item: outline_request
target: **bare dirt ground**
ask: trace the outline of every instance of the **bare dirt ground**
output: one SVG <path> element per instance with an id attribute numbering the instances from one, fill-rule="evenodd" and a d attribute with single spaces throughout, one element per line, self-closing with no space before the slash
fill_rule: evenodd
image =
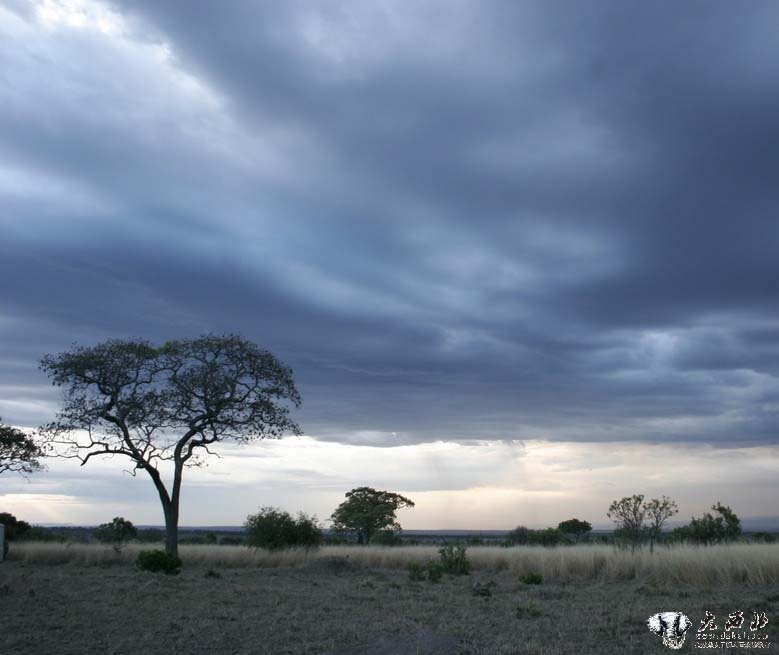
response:
<path id="1" fill-rule="evenodd" d="M 683 611 L 697 627 L 706 609 L 723 618 L 737 609 L 767 611 L 771 646 L 767 652 L 776 651 L 775 639 L 779 606 L 779 590 L 774 587 L 688 588 L 658 588 L 637 581 L 523 584 L 509 571 L 445 578 L 439 583 L 411 582 L 404 571 L 354 569 L 346 564 L 323 561 L 287 568 L 224 569 L 207 576 L 207 568 L 186 568 L 179 577 L 139 572 L 126 565 L 82 567 L 71 564 L 58 566 L 13 562 L 0 563 L 0 653 L 11 655 L 133 655 L 165 653 L 233 655 L 462 655 L 650 653 L 671 652 L 644 625 L 648 616 L 660 611 Z M 473 595 L 474 584 L 494 581 L 489 597 Z M 716 653 L 745 653 L 745 649 L 717 649 Z M 692 633 L 683 649 L 695 650 Z"/>

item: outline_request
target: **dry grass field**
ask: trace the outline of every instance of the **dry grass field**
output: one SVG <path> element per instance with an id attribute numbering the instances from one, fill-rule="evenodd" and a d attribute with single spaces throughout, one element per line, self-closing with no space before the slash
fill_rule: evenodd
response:
<path id="1" fill-rule="evenodd" d="M 435 558 L 434 547 L 330 547 L 311 552 L 258 553 L 240 547 L 188 546 L 180 550 L 186 566 L 179 577 L 145 573 L 134 569 L 135 546 L 119 554 L 99 546 L 79 545 L 15 544 L 11 559 L 0 566 L 0 652 L 36 655 L 101 654 L 126 655 L 165 653 L 273 655 L 368 655 L 462 655 L 646 653 L 670 652 L 645 626 L 646 618 L 659 611 L 683 611 L 697 625 L 707 609 L 722 618 L 736 609 L 765 611 L 770 621 L 766 629 L 773 643 L 779 609 L 779 547 L 768 545 L 661 549 L 653 555 L 618 552 L 608 547 L 530 548 L 469 548 L 474 570 L 469 576 L 445 577 L 438 583 L 411 581 L 405 569 L 408 562 Z M 520 575 L 532 571 L 544 573 L 542 585 L 520 583 Z M 477 584 L 492 590 L 488 597 L 473 593 Z"/>

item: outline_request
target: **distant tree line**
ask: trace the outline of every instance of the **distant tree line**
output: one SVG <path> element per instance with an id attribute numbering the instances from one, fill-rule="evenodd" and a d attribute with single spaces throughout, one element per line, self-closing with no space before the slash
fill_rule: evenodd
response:
<path id="1" fill-rule="evenodd" d="M 397 509 L 414 505 L 411 500 L 393 492 L 376 490 L 369 487 L 360 487 L 346 493 L 346 499 L 332 514 L 333 530 L 325 531 L 316 518 L 301 512 L 294 516 L 280 508 L 262 507 L 258 513 L 247 516 L 243 533 L 192 530 L 183 533 L 179 543 L 206 545 L 241 545 L 272 550 L 294 547 L 314 548 L 327 543 L 393 545 L 421 543 L 419 539 L 402 537 L 402 529 L 396 518 Z M 502 538 L 485 541 L 478 537 L 434 537 L 423 541 L 466 542 L 471 545 L 536 546 L 552 547 L 585 543 L 603 543 L 636 550 L 648 544 L 651 553 L 657 542 L 709 545 L 727 542 L 742 538 L 740 520 L 732 509 L 718 502 L 702 517 L 692 517 L 689 524 L 666 532 L 662 530 L 667 520 L 678 512 L 676 503 L 665 496 L 647 501 L 639 494 L 613 501 L 606 514 L 615 522 L 615 530 L 609 534 L 593 534 L 589 521 L 573 518 L 561 522 L 555 527 L 536 529 L 518 526 Z M 138 528 L 121 516 L 95 528 L 49 528 L 33 526 L 9 513 L 0 513 L 0 523 L 5 524 L 7 541 L 98 541 L 119 551 L 127 542 L 148 543 L 165 543 L 166 531 L 154 528 Z M 779 533 L 757 532 L 748 535 L 749 540 L 768 543 L 779 541 Z"/>

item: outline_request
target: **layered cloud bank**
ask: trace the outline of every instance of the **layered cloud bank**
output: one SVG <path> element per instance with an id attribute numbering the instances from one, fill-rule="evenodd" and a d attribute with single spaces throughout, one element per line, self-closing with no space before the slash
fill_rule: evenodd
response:
<path id="1" fill-rule="evenodd" d="M 308 435 L 322 442 L 389 448 L 425 444 L 524 440 L 575 443 L 711 444 L 717 449 L 772 446 L 779 436 L 778 171 L 779 162 L 779 49 L 772 29 L 779 17 L 776 3 L 754 2 L 745 7 L 692 2 L 675 7 L 604 2 L 596 8 L 568 3 L 392 2 L 109 2 L 15 0 L 0 7 L 0 416 L 16 425 L 33 426 L 50 419 L 59 399 L 35 367 L 42 354 L 111 337 L 141 336 L 155 341 L 213 331 L 240 332 L 275 352 L 294 368 L 304 402 L 299 418 Z"/>

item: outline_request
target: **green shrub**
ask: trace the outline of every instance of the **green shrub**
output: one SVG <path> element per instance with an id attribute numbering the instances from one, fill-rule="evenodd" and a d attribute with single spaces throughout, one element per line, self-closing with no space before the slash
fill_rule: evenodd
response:
<path id="1" fill-rule="evenodd" d="M 179 574 L 182 564 L 179 557 L 170 554 L 162 550 L 146 550 L 139 552 L 136 563 L 139 569 L 152 572 L 160 572 L 170 575 Z"/>
<path id="2" fill-rule="evenodd" d="M 751 535 L 751 540 L 753 541 L 765 543 L 775 543 L 777 540 L 777 535 L 774 533 L 765 532 L 761 531 L 762 532 L 756 532 Z"/>
<path id="3" fill-rule="evenodd" d="M 23 534 L 23 539 L 26 541 L 51 542 L 56 542 L 63 543 L 68 540 L 66 536 L 57 530 L 55 529 L 38 526 L 33 526 Z"/>
<path id="4" fill-rule="evenodd" d="M 530 572 L 520 578 L 520 581 L 525 584 L 532 585 L 538 585 L 542 584 L 543 580 L 543 574 L 536 572 Z"/>
<path id="5" fill-rule="evenodd" d="M 446 573 L 453 575 L 465 575 L 469 573 L 471 568 L 471 564 L 466 555 L 466 547 L 460 544 L 448 544 L 439 549 L 440 561 L 441 565 Z"/>
<path id="6" fill-rule="evenodd" d="M 568 540 L 564 534 L 557 528 L 548 528 L 541 530 L 531 530 L 528 534 L 528 543 L 532 545 L 553 546 L 568 543 Z"/>
<path id="7" fill-rule="evenodd" d="M 272 550 L 296 546 L 301 547 L 315 547 L 320 545 L 322 541 L 322 534 L 315 517 L 310 517 L 301 512 L 295 519 L 288 512 L 272 507 L 263 507 L 257 514 L 248 516 L 244 525 L 246 532 L 246 544 L 252 547 Z"/>
<path id="8" fill-rule="evenodd" d="M 161 543 L 165 541 L 165 534 L 162 529 L 147 528 L 145 529 L 141 529 L 137 531 L 136 538 L 139 542 L 146 543 Z"/>
<path id="9" fill-rule="evenodd" d="M 507 546 L 524 545 L 528 543 L 529 530 L 524 526 L 518 526 L 506 535 L 504 543 Z"/>
<path id="10" fill-rule="evenodd" d="M 425 571 L 423 567 L 418 563 L 414 562 L 410 562 L 407 567 L 409 578 L 412 581 L 423 581 L 425 578 Z"/>
<path id="11" fill-rule="evenodd" d="M 517 619 L 536 618 L 542 616 L 542 611 L 534 602 L 530 602 L 526 604 L 519 604 L 515 606 L 515 615 Z"/>
<path id="12" fill-rule="evenodd" d="M 742 535 L 740 520 L 730 507 L 717 503 L 711 507 L 716 512 L 717 516 L 707 513 L 699 518 L 693 517 L 687 527 L 689 540 L 695 543 L 709 544 L 733 541 Z"/>
<path id="13" fill-rule="evenodd" d="M 432 583 L 438 583 L 441 579 L 445 571 L 444 566 L 440 563 L 430 561 L 427 565 L 426 569 L 428 581 Z"/>
<path id="14" fill-rule="evenodd" d="M 399 534 L 391 530 L 383 530 L 376 533 L 371 539 L 371 544 L 389 546 L 398 546 L 402 544 L 402 539 Z"/>

